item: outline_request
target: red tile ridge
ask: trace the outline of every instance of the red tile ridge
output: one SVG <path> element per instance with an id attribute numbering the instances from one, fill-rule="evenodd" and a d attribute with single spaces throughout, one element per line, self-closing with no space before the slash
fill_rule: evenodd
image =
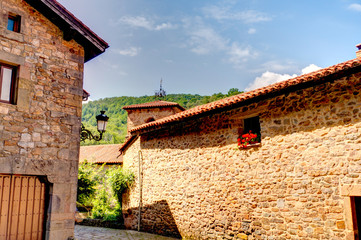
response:
<path id="1" fill-rule="evenodd" d="M 185 110 L 184 108 L 177 103 L 175 102 L 171 102 L 159 100 L 151 102 L 150 102 L 138 104 L 131 105 L 125 106 L 122 108 L 125 110 L 132 109 L 136 109 L 153 108 L 170 107 L 177 107 L 183 111 Z"/>

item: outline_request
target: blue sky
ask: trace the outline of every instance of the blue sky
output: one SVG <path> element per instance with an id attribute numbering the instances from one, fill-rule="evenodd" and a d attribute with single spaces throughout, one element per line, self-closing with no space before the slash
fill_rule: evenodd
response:
<path id="1" fill-rule="evenodd" d="M 241 90 L 249 90 L 315 70 L 355 58 L 356 44 L 361 43 L 361 0 L 304 0 L 300 1 L 274 0 L 226 0 L 222 1 L 200 0 L 175 1 L 170 0 L 57 0 L 101 37 L 108 42 L 110 46 L 105 53 L 85 64 L 84 87 L 90 93 L 93 100 L 101 98 L 117 96 L 134 96 L 153 95 L 159 88 L 160 79 L 163 78 L 163 87 L 168 93 L 188 93 L 206 95 L 220 92 L 227 93 L 230 88 L 237 88 Z"/>

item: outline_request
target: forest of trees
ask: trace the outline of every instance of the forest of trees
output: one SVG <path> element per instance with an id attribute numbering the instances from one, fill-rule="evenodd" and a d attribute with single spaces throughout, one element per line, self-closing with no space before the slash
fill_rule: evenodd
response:
<path id="1" fill-rule="evenodd" d="M 97 133 L 96 126 L 96 120 L 95 116 L 99 114 L 100 110 L 104 110 L 109 118 L 107 129 L 104 135 L 103 140 L 99 142 L 86 140 L 87 141 L 81 143 L 81 145 L 111 144 L 122 143 L 125 139 L 127 128 L 127 112 L 122 109 L 124 106 L 149 102 L 157 100 L 155 96 L 128 97 L 125 96 L 121 97 L 116 97 L 100 99 L 95 101 L 91 101 L 83 105 L 82 114 L 82 122 L 87 129 L 92 131 L 93 134 Z M 227 97 L 241 93 L 237 88 L 231 88 L 227 94 L 220 93 L 216 93 L 210 96 L 201 96 L 197 94 L 170 94 L 165 96 L 162 100 L 172 102 L 176 102 L 186 109 L 218 100 Z"/>

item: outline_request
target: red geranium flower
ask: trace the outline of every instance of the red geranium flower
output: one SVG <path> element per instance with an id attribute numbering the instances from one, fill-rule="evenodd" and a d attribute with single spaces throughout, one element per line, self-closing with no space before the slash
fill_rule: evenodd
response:
<path id="1" fill-rule="evenodd" d="M 249 144 L 259 143 L 259 138 L 256 132 L 254 135 L 250 130 L 249 133 L 244 134 L 242 135 L 237 139 L 239 148 L 245 148 L 249 146 Z"/>

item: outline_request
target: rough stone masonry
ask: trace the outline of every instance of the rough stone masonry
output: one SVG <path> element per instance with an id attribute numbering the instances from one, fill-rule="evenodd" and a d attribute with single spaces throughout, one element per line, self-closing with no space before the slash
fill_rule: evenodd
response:
<path id="1" fill-rule="evenodd" d="M 82 104 L 83 84 L 84 47 L 74 40 L 66 41 L 63 37 L 64 33 L 47 18 L 24 1 L 18 0 L 0 1 L 0 63 L 10 64 L 17 68 L 15 99 L 13 104 L 0 102 L 0 173 L 7 174 L 45 176 L 48 182 L 48 203 L 46 223 L 46 239 L 66 239 L 73 236 L 77 181 L 77 170 L 78 166 L 80 121 Z M 13 14 L 21 17 L 21 32 L 7 30 L 8 15 Z"/>
<path id="2" fill-rule="evenodd" d="M 354 239 L 350 196 L 361 196 L 361 73 L 356 73 L 338 79 L 263 100 L 241 107 L 179 123 L 143 134 L 123 154 L 124 167 L 131 169 L 137 175 L 137 181 L 124 196 L 123 204 L 126 226 L 133 229 L 138 227 L 139 201 L 142 200 L 141 229 L 165 235 L 181 236 L 185 239 Z M 260 145 L 240 150 L 237 149 L 237 138 L 243 126 L 243 119 L 255 116 L 260 116 L 262 140 Z M 138 162 L 141 164 L 141 185 L 139 185 Z M 142 191 L 141 200 L 139 194 L 140 186 Z"/>

